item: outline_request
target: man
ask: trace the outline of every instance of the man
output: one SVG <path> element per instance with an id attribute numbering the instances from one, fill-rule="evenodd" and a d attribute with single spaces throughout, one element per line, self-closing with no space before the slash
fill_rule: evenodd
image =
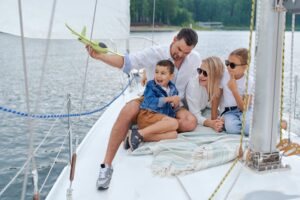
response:
<path id="1" fill-rule="evenodd" d="M 152 80 L 154 76 L 155 68 L 157 62 L 164 59 L 168 59 L 174 62 L 175 68 L 174 78 L 173 81 L 178 89 L 180 98 L 183 99 L 184 91 L 190 77 L 196 72 L 196 68 L 200 65 L 201 61 L 199 54 L 193 50 L 198 41 L 197 33 L 191 29 L 187 28 L 183 28 L 174 38 L 170 46 L 158 46 L 149 48 L 137 53 L 128 54 L 123 57 L 118 55 L 96 53 L 90 46 L 86 47 L 91 57 L 102 61 L 114 67 L 120 68 L 127 73 L 133 68 L 138 69 L 145 68 L 146 70 L 148 80 Z M 140 107 L 140 101 L 136 100 L 132 100 L 125 105 L 121 111 L 111 131 L 110 137 L 105 157 L 103 162 L 100 166 L 100 170 L 99 177 L 97 181 L 97 187 L 100 191 L 108 188 L 112 175 L 113 170 L 112 167 L 112 162 L 120 145 L 125 138 L 131 124 L 136 120 Z M 189 111 L 182 107 L 176 114 L 176 118 L 178 121 L 179 125 L 178 132 L 185 132 L 194 130 L 197 124 L 197 119 Z"/>

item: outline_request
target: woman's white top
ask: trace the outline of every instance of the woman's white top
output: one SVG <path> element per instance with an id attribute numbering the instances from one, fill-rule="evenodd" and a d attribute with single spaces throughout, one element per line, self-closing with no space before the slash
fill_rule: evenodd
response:
<path id="1" fill-rule="evenodd" d="M 204 125 L 204 122 L 207 118 L 203 116 L 203 111 L 207 108 L 211 108 L 211 104 L 209 101 L 208 93 L 205 87 L 204 87 L 200 85 L 198 75 L 191 78 L 188 83 L 187 86 L 185 94 L 186 101 L 189 111 L 193 113 L 197 119 L 198 123 L 199 124 Z"/>

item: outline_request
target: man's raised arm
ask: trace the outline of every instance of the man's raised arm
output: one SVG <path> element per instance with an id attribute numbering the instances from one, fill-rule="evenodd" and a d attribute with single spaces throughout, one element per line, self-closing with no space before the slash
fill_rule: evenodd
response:
<path id="1" fill-rule="evenodd" d="M 124 57 L 119 55 L 112 54 L 108 54 L 98 53 L 89 46 L 87 44 L 86 48 L 89 54 L 92 58 L 100 60 L 107 64 L 120 69 L 123 67 L 124 63 Z"/>

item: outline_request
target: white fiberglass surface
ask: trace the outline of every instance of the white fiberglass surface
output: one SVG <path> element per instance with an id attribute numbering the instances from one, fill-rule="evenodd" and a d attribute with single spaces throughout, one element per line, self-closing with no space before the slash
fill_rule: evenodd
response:
<path id="1" fill-rule="evenodd" d="M 109 189 L 105 191 L 98 191 L 95 184 L 97 179 L 100 162 L 103 160 L 109 136 L 110 130 L 120 110 L 131 97 L 125 96 L 121 96 L 116 102 L 111 105 L 90 131 L 88 135 L 79 148 L 75 177 L 72 187 L 73 191 L 73 199 L 87 199 L 91 200 L 102 199 L 130 200 L 141 199 L 176 199 L 180 200 L 189 199 L 208 199 L 231 165 L 231 163 L 207 169 L 187 175 L 175 177 L 161 177 L 153 175 L 150 167 L 153 157 L 148 155 L 146 156 L 131 156 L 130 153 L 120 148 L 113 163 L 114 171 L 112 180 Z M 245 199 L 249 200 L 256 199 L 300 199 L 300 183 L 299 179 L 300 175 L 300 161 L 299 156 L 283 157 L 283 163 L 289 165 L 291 169 L 259 173 L 253 171 L 239 163 L 234 168 L 216 195 L 214 199 Z M 69 167 L 67 167 L 61 175 L 52 189 L 47 198 L 48 200 L 57 199 L 65 199 L 67 189 L 69 186 Z M 300 142 L 299 137 L 293 136 L 292 140 L 296 142 Z M 202 127 L 198 127 L 197 130 L 208 131 L 209 129 Z M 128 96 L 135 96 L 131 94 Z"/>

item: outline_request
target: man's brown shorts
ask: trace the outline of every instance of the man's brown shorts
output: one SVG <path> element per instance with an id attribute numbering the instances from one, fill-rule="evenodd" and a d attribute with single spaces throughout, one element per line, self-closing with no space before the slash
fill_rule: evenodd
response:
<path id="1" fill-rule="evenodd" d="M 144 98 L 143 94 L 142 96 L 141 96 L 137 98 L 132 100 L 133 101 L 134 101 L 140 104 L 143 102 Z"/>

